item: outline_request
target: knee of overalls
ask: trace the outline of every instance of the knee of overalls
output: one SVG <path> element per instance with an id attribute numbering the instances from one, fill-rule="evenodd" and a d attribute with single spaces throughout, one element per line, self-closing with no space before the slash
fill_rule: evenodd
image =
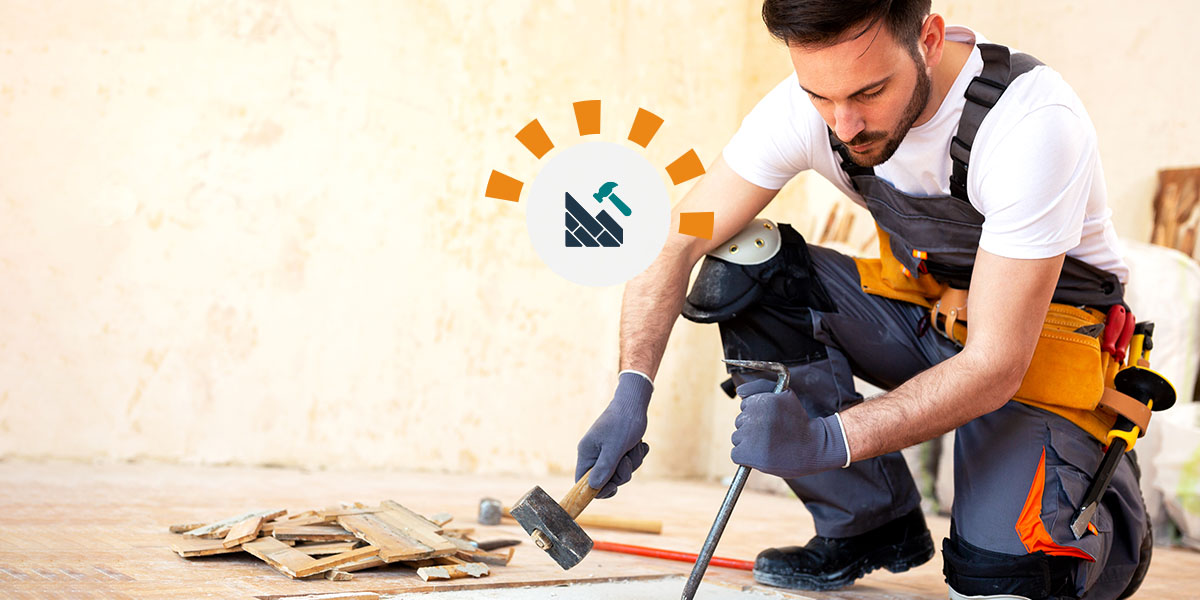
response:
<path id="1" fill-rule="evenodd" d="M 816 276 L 808 247 L 803 237 L 786 223 L 777 225 L 766 219 L 756 219 L 739 233 L 706 256 L 684 304 L 682 313 L 685 318 L 698 323 L 718 323 L 726 358 L 778 361 L 792 366 L 827 357 L 826 347 L 812 337 L 812 311 L 832 312 L 836 308 Z"/>

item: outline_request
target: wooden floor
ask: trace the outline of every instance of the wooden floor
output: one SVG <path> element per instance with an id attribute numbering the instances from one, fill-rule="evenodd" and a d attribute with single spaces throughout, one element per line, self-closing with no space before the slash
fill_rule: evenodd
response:
<path id="1" fill-rule="evenodd" d="M 474 521 L 480 496 L 493 496 L 510 503 L 536 483 L 557 498 L 570 486 L 566 479 L 491 478 L 375 471 L 334 472 L 145 464 L 96 466 L 70 463 L 0 462 L 0 598 L 268 598 L 347 591 L 393 592 L 460 589 L 464 586 L 539 583 L 687 574 L 687 564 L 593 551 L 579 566 L 565 573 L 529 542 L 518 547 L 512 563 L 479 580 L 425 583 L 412 570 L 390 567 L 356 573 L 354 581 L 291 580 L 246 554 L 183 560 L 168 549 L 170 523 L 214 520 L 255 509 L 280 507 L 296 511 L 347 501 L 375 502 L 391 498 L 423 513 L 449 512 L 455 516 L 454 527 L 477 526 L 475 538 L 525 537 L 517 525 L 478 527 Z M 662 536 L 591 530 L 592 538 L 696 552 L 725 493 L 721 486 L 699 483 L 634 481 L 612 499 L 594 503 L 587 512 L 659 519 L 666 523 Z M 762 547 L 803 543 L 812 535 L 810 520 L 799 501 L 781 496 L 747 492 L 739 503 L 717 554 L 750 560 Z M 889 600 L 946 597 L 939 558 L 905 574 L 873 573 L 846 590 L 784 597 Z M 1200 553 L 1160 548 L 1138 598 L 1194 599 L 1200 586 Z M 706 581 L 735 587 L 755 586 L 749 573 L 713 567 Z M 938 545 L 949 529 L 946 519 L 929 520 Z"/>

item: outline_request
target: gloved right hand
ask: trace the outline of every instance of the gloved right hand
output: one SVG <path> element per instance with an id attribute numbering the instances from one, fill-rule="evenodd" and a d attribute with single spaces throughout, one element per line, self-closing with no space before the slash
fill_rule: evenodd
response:
<path id="1" fill-rule="evenodd" d="M 595 489 L 601 489 L 596 498 L 607 498 L 615 495 L 618 486 L 630 481 L 633 471 L 640 466 L 649 449 L 648 445 L 641 440 L 646 431 L 648 405 L 653 388 L 652 382 L 640 374 L 626 371 L 620 374 L 614 397 L 606 409 L 597 419 L 578 444 L 578 453 L 575 481 L 579 480 L 591 468 L 588 484 Z"/>

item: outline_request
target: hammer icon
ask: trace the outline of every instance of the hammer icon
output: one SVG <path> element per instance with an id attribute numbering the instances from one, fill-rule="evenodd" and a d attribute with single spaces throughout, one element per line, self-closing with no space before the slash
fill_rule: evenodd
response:
<path id="1" fill-rule="evenodd" d="M 607 182 L 602 185 L 597 193 L 592 195 L 598 202 L 602 203 L 606 196 L 617 209 L 625 216 L 631 216 L 631 210 L 613 191 L 617 185 L 615 182 Z"/>
<path id="2" fill-rule="evenodd" d="M 588 485 L 589 470 L 568 492 L 560 503 L 556 503 L 540 486 L 536 486 L 524 495 L 511 509 L 511 514 L 523 527 L 538 547 L 545 551 L 566 571 L 576 565 L 593 549 L 593 541 L 574 520 L 600 491 Z"/>

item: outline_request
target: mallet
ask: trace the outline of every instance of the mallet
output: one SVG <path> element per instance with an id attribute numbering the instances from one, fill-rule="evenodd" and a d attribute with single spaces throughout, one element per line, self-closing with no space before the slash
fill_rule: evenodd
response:
<path id="1" fill-rule="evenodd" d="M 500 501 L 494 498 L 489 497 L 485 497 L 480 500 L 477 520 L 479 524 L 492 526 L 497 525 L 501 522 L 502 510 L 502 506 Z"/>
<path id="2" fill-rule="evenodd" d="M 545 551 L 566 571 L 576 565 L 593 549 L 593 541 L 574 520 L 600 491 L 588 485 L 589 470 L 568 492 L 560 503 L 556 503 L 540 486 L 536 486 L 524 495 L 511 509 L 511 514 L 526 531 L 537 546 Z"/>

